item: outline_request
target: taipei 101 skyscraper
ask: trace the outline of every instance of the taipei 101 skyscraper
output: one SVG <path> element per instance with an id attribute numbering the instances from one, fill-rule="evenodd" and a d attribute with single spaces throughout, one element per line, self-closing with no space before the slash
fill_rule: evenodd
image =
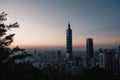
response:
<path id="1" fill-rule="evenodd" d="M 68 25 L 68 29 L 66 31 L 66 51 L 68 55 L 68 59 L 71 60 L 73 60 L 72 49 L 72 29 L 69 27 L 71 26 L 69 21 Z"/>

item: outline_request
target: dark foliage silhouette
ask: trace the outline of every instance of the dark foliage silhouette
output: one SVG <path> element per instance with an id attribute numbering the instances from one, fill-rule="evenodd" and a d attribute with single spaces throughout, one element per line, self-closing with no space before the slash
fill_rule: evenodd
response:
<path id="1" fill-rule="evenodd" d="M 40 73 L 38 69 L 34 67 L 33 66 L 33 65 L 28 62 L 23 62 L 17 63 L 16 60 L 22 59 L 29 56 L 33 56 L 29 54 L 24 50 L 26 49 L 22 49 L 18 47 L 12 48 L 14 49 L 9 48 L 9 46 L 14 40 L 13 38 L 15 34 L 14 33 L 8 34 L 6 33 L 9 31 L 14 28 L 19 28 L 19 24 L 16 22 L 12 24 L 6 25 L 4 22 L 8 19 L 6 18 L 7 14 L 4 12 L 3 11 L 0 15 L 0 80 L 35 80 L 33 79 L 38 80 L 38 74 Z M 15 55 L 15 53 L 18 53 L 19 52 L 22 54 Z"/>
<path id="2" fill-rule="evenodd" d="M 12 48 L 14 49 L 9 48 L 9 45 L 14 41 L 13 38 L 15 34 L 14 33 L 8 34 L 6 33 L 9 31 L 14 28 L 19 28 L 19 24 L 16 22 L 12 24 L 11 23 L 8 25 L 7 25 L 3 23 L 7 20 L 6 16 L 8 15 L 4 12 L 3 11 L 0 15 L 0 63 L 3 63 L 13 61 L 17 59 L 21 59 L 27 57 L 27 56 L 31 56 L 31 55 L 26 53 L 25 50 L 26 49 L 21 49 L 18 47 Z M 11 56 L 11 57 L 9 56 L 17 52 L 19 52 L 20 50 L 22 54 L 23 53 L 22 55 Z"/>

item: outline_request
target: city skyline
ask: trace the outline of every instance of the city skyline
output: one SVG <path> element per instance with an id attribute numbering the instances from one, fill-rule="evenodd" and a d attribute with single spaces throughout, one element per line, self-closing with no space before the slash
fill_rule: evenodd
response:
<path id="1" fill-rule="evenodd" d="M 80 47 L 84 47 L 85 49 L 86 43 L 86 38 L 93 38 L 94 40 L 94 47 L 117 47 L 120 43 L 120 36 L 119 38 L 120 31 L 119 33 L 120 27 L 120 1 L 118 0 L 69 0 L 38 0 L 11 0 L 12 1 L 6 0 L 2 0 L 0 3 L 0 12 L 4 11 L 8 14 L 7 19 L 8 19 L 6 23 L 18 22 L 20 24 L 20 28 L 10 31 L 15 33 L 14 41 L 11 46 L 18 46 L 28 48 L 39 48 L 54 47 L 52 48 L 61 47 L 66 47 L 66 34 L 67 24 L 70 20 L 72 31 L 73 29 L 73 47 L 78 46 L 80 49 Z"/>

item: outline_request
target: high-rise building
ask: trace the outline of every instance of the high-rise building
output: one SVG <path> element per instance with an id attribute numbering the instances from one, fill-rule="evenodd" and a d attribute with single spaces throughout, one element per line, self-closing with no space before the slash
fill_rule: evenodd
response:
<path id="1" fill-rule="evenodd" d="M 119 44 L 119 48 L 118 52 L 119 50 L 118 55 L 118 59 L 119 69 L 120 67 L 120 46 Z M 120 68 L 119 71 L 120 73 Z"/>
<path id="2" fill-rule="evenodd" d="M 93 40 L 92 38 L 87 38 L 86 41 L 86 51 L 87 63 L 87 67 L 90 68 L 94 67 L 94 53 Z"/>
<path id="3" fill-rule="evenodd" d="M 82 66 L 83 68 L 87 68 L 87 61 L 86 56 L 82 56 Z"/>
<path id="4" fill-rule="evenodd" d="M 66 51 L 68 55 L 68 59 L 71 60 L 73 59 L 72 50 L 72 29 L 70 27 L 70 23 L 68 23 L 68 29 L 66 31 Z"/>
<path id="5" fill-rule="evenodd" d="M 118 53 L 120 57 L 120 44 L 119 46 L 119 50 L 118 48 L 119 52 Z"/>
<path id="6" fill-rule="evenodd" d="M 113 71 L 115 67 L 115 55 L 116 53 L 114 49 L 106 49 L 104 50 L 105 56 L 105 68 L 109 70 L 112 70 Z"/>
<path id="7" fill-rule="evenodd" d="M 99 67 L 101 68 L 105 68 L 105 53 L 99 53 L 98 57 L 99 55 L 98 59 L 99 57 Z"/>
<path id="8" fill-rule="evenodd" d="M 117 53 L 116 55 L 116 50 L 114 49 L 105 49 L 101 52 L 100 52 L 98 56 L 100 57 L 98 57 L 99 59 L 99 66 L 100 68 L 104 68 L 108 70 L 115 71 L 113 72 L 118 72 L 119 70 L 119 58 Z"/>

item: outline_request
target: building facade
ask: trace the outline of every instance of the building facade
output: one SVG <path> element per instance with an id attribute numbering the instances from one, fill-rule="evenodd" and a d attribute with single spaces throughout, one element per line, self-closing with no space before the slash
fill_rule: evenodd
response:
<path id="1" fill-rule="evenodd" d="M 99 60 L 99 67 L 101 68 L 105 68 L 105 53 L 99 53 L 99 58 L 98 56 Z"/>
<path id="2" fill-rule="evenodd" d="M 115 55 L 116 53 L 114 49 L 106 49 L 104 50 L 105 56 L 105 68 L 109 70 L 114 71 L 115 69 Z"/>
<path id="3" fill-rule="evenodd" d="M 87 67 L 90 68 L 94 67 L 94 52 L 93 39 L 91 38 L 87 38 L 86 41 L 86 53 L 87 63 Z"/>

